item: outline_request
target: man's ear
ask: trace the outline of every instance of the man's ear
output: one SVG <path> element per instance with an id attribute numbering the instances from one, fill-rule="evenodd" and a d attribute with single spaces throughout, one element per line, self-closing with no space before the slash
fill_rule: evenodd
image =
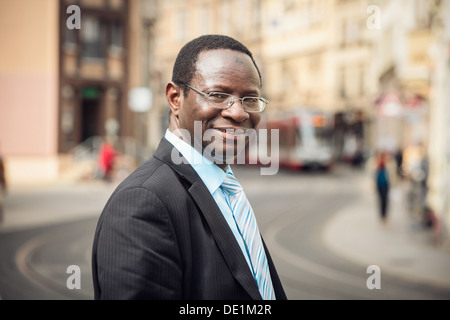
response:
<path id="1" fill-rule="evenodd" d="M 180 110 L 181 102 L 183 93 L 180 87 L 173 82 L 172 81 L 166 84 L 166 98 L 169 104 L 169 106 L 173 115 L 178 118 L 178 117 Z"/>

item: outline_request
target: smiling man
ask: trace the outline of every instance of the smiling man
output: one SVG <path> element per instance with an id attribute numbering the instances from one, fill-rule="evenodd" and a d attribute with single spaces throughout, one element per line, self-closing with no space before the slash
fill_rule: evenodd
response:
<path id="1" fill-rule="evenodd" d="M 100 217 L 94 239 L 92 259 L 95 299 L 219 299 L 223 300 L 250 299 L 287 299 L 272 260 L 260 234 L 252 208 L 229 165 L 245 145 L 249 132 L 257 128 L 261 115 L 268 101 L 261 96 L 261 75 L 250 51 L 241 43 L 227 36 L 207 35 L 192 40 L 181 49 L 174 64 L 172 79 L 166 86 L 166 95 L 170 108 L 170 125 L 152 158 L 142 165 L 120 184 L 111 196 Z"/>
<path id="2" fill-rule="evenodd" d="M 200 146 L 205 156 L 212 154 L 212 160 L 224 169 L 237 156 L 245 145 L 242 141 L 247 138 L 246 132 L 254 132 L 259 123 L 262 111 L 267 103 L 265 99 L 259 96 L 261 85 L 261 77 L 252 57 L 245 53 L 228 49 L 216 49 L 200 52 L 197 58 L 195 74 L 190 70 L 186 73 L 179 74 L 177 69 L 174 70 L 173 82 L 169 83 L 166 89 L 166 94 L 170 102 L 175 129 L 186 129 L 189 134 L 195 133 L 189 143 L 194 146 Z M 201 137 L 195 128 L 196 123 L 201 127 Z M 183 90 L 183 95 L 179 96 L 180 86 Z M 190 107 L 180 108 L 183 104 Z M 183 55 L 179 55 L 179 60 L 183 59 Z M 195 94 L 186 94 L 191 90 Z M 211 153 L 204 151 L 210 149 Z"/>

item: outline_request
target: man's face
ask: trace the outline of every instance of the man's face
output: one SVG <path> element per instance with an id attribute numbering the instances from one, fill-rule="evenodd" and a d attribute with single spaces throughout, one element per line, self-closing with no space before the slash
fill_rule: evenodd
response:
<path id="1" fill-rule="evenodd" d="M 230 158 L 225 159 L 225 155 L 233 155 L 233 160 L 246 144 L 241 140 L 245 138 L 246 134 L 232 134 L 231 131 L 244 132 L 250 129 L 256 129 L 260 121 L 261 115 L 258 111 L 249 113 L 244 110 L 240 100 L 236 100 L 229 109 L 218 109 L 210 106 L 205 98 L 191 89 L 188 93 L 184 99 L 179 111 L 179 127 L 189 131 L 194 138 L 194 125 L 195 121 L 201 122 L 202 136 L 208 138 L 201 141 L 202 151 L 206 148 L 217 151 L 222 149 L 223 161 L 229 162 Z M 197 71 L 189 85 L 205 93 L 220 92 L 230 94 L 236 97 L 255 96 L 260 97 L 260 80 L 257 70 L 249 56 L 241 52 L 223 49 L 200 52 L 197 62 Z"/>

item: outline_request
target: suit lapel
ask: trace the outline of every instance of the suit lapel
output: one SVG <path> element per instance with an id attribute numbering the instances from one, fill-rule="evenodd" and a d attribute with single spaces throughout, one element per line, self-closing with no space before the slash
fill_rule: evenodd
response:
<path id="1" fill-rule="evenodd" d="M 280 279 L 276 270 L 272 259 L 265 243 L 264 240 L 261 234 L 261 239 L 263 243 L 264 248 L 267 258 L 272 282 L 276 297 L 277 300 L 287 300 L 287 297 L 285 293 Z"/>
<path id="2" fill-rule="evenodd" d="M 261 296 L 259 292 L 258 287 L 250 271 L 247 263 L 238 244 L 221 211 L 207 188 L 190 164 L 174 164 L 171 158 L 173 145 L 164 138 L 163 138 L 154 156 L 167 164 L 174 170 L 184 179 L 188 181 L 191 185 L 188 190 L 194 200 L 202 213 L 210 228 L 217 244 L 229 268 L 236 279 L 248 293 L 252 299 L 260 300 Z"/>
<path id="3" fill-rule="evenodd" d="M 236 279 L 249 294 L 254 299 L 262 299 L 256 283 L 251 273 L 247 263 L 237 242 L 235 239 L 233 234 L 216 203 L 205 186 L 201 181 L 197 181 L 191 187 L 189 191 L 199 207 L 207 222 L 210 228 L 218 246 L 228 265 L 228 266 Z"/>

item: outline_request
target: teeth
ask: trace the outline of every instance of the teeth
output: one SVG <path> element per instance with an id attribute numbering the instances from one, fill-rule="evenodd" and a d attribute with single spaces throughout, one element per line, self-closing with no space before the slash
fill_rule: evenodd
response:
<path id="1" fill-rule="evenodd" d="M 234 134 L 245 133 L 247 130 L 242 129 L 215 129 L 222 132 L 227 133 L 227 130 L 228 130 L 228 133 Z"/>
<path id="2" fill-rule="evenodd" d="M 233 133 L 239 131 L 237 130 L 231 129 L 218 129 L 218 130 L 223 132 L 227 132 L 227 130 L 229 130 L 230 133 Z"/>

